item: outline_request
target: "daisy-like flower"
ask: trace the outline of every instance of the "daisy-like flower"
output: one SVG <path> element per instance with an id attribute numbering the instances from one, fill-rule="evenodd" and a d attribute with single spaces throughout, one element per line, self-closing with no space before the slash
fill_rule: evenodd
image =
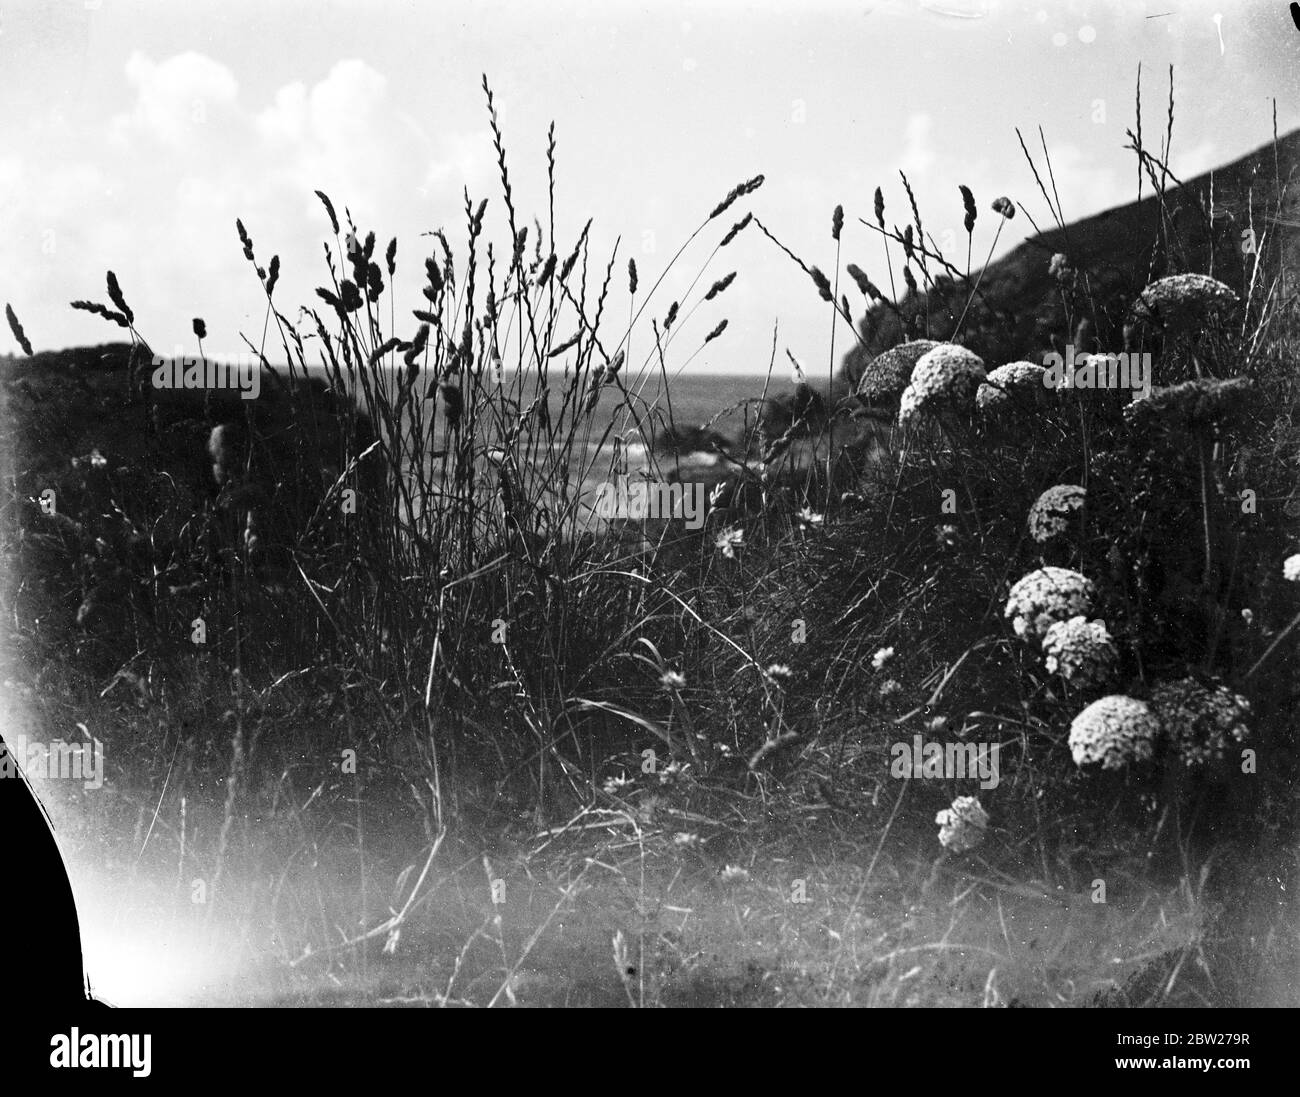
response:
<path id="1" fill-rule="evenodd" d="M 1300 582 L 1300 554 L 1294 554 L 1283 561 L 1282 569 L 1283 576 L 1286 581 L 1293 582 Z"/>
<path id="2" fill-rule="evenodd" d="M 1028 361 L 1016 361 L 997 367 L 988 373 L 976 392 L 976 406 L 984 414 L 990 417 L 1003 414 L 1019 408 L 1028 410 L 1046 405 L 1048 388 L 1044 381 L 1048 371 L 1042 366 Z"/>
<path id="3" fill-rule="evenodd" d="M 1028 573 L 1012 586 L 1003 616 L 1011 619 L 1015 633 L 1026 640 L 1041 640 L 1053 623 L 1091 614 L 1094 592 L 1093 583 L 1078 572 L 1066 568 L 1047 566 Z"/>
<path id="4" fill-rule="evenodd" d="M 1094 702 L 1081 711 L 1072 721 L 1068 742 L 1076 765 L 1100 764 L 1101 768 L 1117 770 L 1128 764 L 1149 760 L 1154 755 L 1154 746 L 1160 731 L 1160 720 L 1145 702 L 1121 695 L 1109 695 Z"/>
<path id="5" fill-rule="evenodd" d="M 1248 627 L 1252 625 L 1254 620 L 1254 615 L 1252 610 L 1245 606 L 1241 611 L 1241 615 L 1244 622 Z M 1295 580 L 1300 580 L 1300 556 L 1292 558 L 1298 561 L 1295 571 Z"/>
<path id="6" fill-rule="evenodd" d="M 660 683 L 663 688 L 670 691 L 677 691 L 686 688 L 686 680 L 683 674 L 677 671 L 669 670 L 660 675 Z"/>
<path id="7" fill-rule="evenodd" d="M 1205 686 L 1190 677 L 1156 686 L 1152 692 L 1151 703 L 1170 745 L 1186 766 L 1193 767 L 1223 761 L 1231 744 L 1245 742 L 1249 737 L 1248 719 L 1251 707 L 1248 700 L 1222 686 Z"/>
<path id="8" fill-rule="evenodd" d="M 921 356 L 900 399 L 899 422 L 904 425 L 941 410 L 965 406 L 973 401 L 979 385 L 986 377 L 983 361 L 968 349 L 956 344 L 941 344 Z"/>
<path id="9" fill-rule="evenodd" d="M 743 547 L 743 530 L 735 527 L 730 527 L 723 530 L 715 540 L 715 545 L 721 552 L 724 557 L 732 559 L 736 558 L 736 549 Z"/>
<path id="10" fill-rule="evenodd" d="M 895 655 L 895 647 L 889 646 L 877 650 L 872 657 L 872 664 L 874 669 L 878 671 L 884 667 Z"/>
<path id="11" fill-rule="evenodd" d="M 949 808 L 939 811 L 934 821 L 940 825 L 939 840 L 943 847 L 957 853 L 966 852 L 979 846 L 985 838 L 989 822 L 987 813 L 976 797 L 962 796 L 955 799 Z"/>
<path id="12" fill-rule="evenodd" d="M 720 875 L 721 881 L 726 884 L 736 884 L 748 881 L 750 877 L 749 871 L 740 866 L 727 864 L 723 869 Z"/>
<path id="13" fill-rule="evenodd" d="M 797 516 L 800 523 L 806 526 L 820 526 L 824 521 L 824 515 L 813 511 L 810 507 L 805 507 L 799 511 Z"/>
<path id="14" fill-rule="evenodd" d="M 910 381 L 913 370 L 921 357 L 941 344 L 935 341 L 922 339 L 906 342 L 885 351 L 863 367 L 856 391 L 858 397 L 870 403 L 881 404 L 890 404 L 898 400 Z"/>
<path id="15" fill-rule="evenodd" d="M 699 837 L 697 833 L 683 832 L 676 832 L 673 836 L 673 844 L 681 848 L 694 848 L 698 845 Z"/>
<path id="16" fill-rule="evenodd" d="M 1060 283 L 1067 283 L 1073 280 L 1075 271 L 1066 255 L 1062 253 L 1054 253 L 1049 263 L 1049 274 Z"/>
<path id="17" fill-rule="evenodd" d="M 936 540 L 941 548 L 953 548 L 957 543 L 959 532 L 957 526 L 950 524 L 942 524 L 935 527 Z"/>
<path id="18" fill-rule="evenodd" d="M 1074 516 L 1084 506 L 1086 491 L 1080 485 L 1059 484 L 1045 490 L 1031 507 L 1028 518 L 1028 526 L 1031 537 L 1040 544 L 1044 544 L 1066 533 Z"/>
<path id="19" fill-rule="evenodd" d="M 882 683 L 879 689 L 879 696 L 884 699 L 894 696 L 902 692 L 901 684 L 896 680 L 891 678 Z"/>
<path id="20" fill-rule="evenodd" d="M 1043 648 L 1047 670 L 1051 673 L 1058 674 L 1067 681 L 1084 687 L 1101 684 L 1111 677 L 1117 663 L 1118 653 L 1104 621 L 1089 622 L 1081 615 L 1065 621 L 1054 622 L 1048 629 L 1043 639 Z"/>
<path id="21" fill-rule="evenodd" d="M 603 791 L 608 795 L 614 795 L 620 792 L 620 791 L 633 785 L 633 781 L 624 775 L 607 777 L 603 785 Z"/>
<path id="22" fill-rule="evenodd" d="M 1180 274 L 1160 279 L 1145 287 L 1133 307 L 1133 314 L 1139 320 L 1155 322 L 1166 329 L 1193 330 L 1204 326 L 1209 314 L 1229 309 L 1239 301 L 1237 294 L 1222 282 L 1202 274 Z"/>
<path id="23" fill-rule="evenodd" d="M 766 668 L 765 675 L 769 678 L 774 680 L 783 681 L 789 680 L 793 677 L 793 673 L 789 665 L 773 663 Z"/>

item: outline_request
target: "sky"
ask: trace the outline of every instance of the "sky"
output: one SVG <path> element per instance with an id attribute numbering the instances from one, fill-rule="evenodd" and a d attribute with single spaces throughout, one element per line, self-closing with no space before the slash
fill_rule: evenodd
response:
<path id="1" fill-rule="evenodd" d="M 1136 159 L 1126 150 L 1141 63 L 1144 140 L 1157 146 L 1165 128 L 1172 63 L 1175 101 L 1171 167 L 1184 178 L 1236 158 L 1271 139 L 1275 98 L 1279 134 L 1300 127 L 1300 34 L 1281 0 L 1068 0 L 710 0 L 690 4 L 620 0 L 330 2 L 69 0 L 0 4 L 0 289 L 37 349 L 110 341 L 123 332 L 67 306 L 76 297 L 105 301 L 105 271 L 114 270 L 154 351 L 192 350 L 191 317 L 206 319 L 208 352 L 231 353 L 262 343 L 266 303 L 234 230 L 242 217 L 262 265 L 278 253 L 283 271 L 275 301 L 291 317 L 328 280 L 321 247 L 330 227 L 313 191 L 323 189 L 381 242 L 398 237 L 398 307 L 418 307 L 429 231 L 441 227 L 464 254 L 464 190 L 488 199 L 487 238 L 509 240 L 481 80 L 486 73 L 496 96 L 516 207 L 547 220 L 546 129 L 554 120 L 558 142 L 555 216 L 561 256 L 592 217 L 591 280 L 597 284 L 618 243 L 607 319 L 619 337 L 627 320 L 626 259 L 636 258 L 643 292 L 669 270 L 643 321 L 685 296 L 684 315 L 712 282 L 735 269 L 736 283 L 680 324 L 667 366 L 702 371 L 765 371 L 777 333 L 777 374 L 788 372 L 787 350 L 818 375 L 849 345 L 801 269 L 753 228 L 709 258 L 733 217 L 748 209 L 805 262 L 835 272 L 832 209 L 846 208 L 839 263 L 857 262 L 882 287 L 890 283 L 879 238 L 862 224 L 881 185 L 889 222 L 910 220 L 899 171 L 908 173 L 928 233 L 964 266 L 966 247 L 959 183 L 972 187 L 980 209 L 973 246 L 977 266 L 991 245 L 998 219 L 988 206 L 1000 194 L 1021 201 L 1041 227 L 1052 221 L 1015 134 L 1019 126 L 1041 167 L 1041 125 L 1067 221 L 1134 199 Z M 672 257 L 733 185 L 762 173 L 766 184 L 706 230 L 671 268 Z M 1002 254 L 1034 231 L 1023 215 L 1006 225 L 996 248 Z M 701 350 L 704 335 L 725 317 L 729 329 Z M 417 323 L 406 310 L 396 333 L 409 339 Z M 839 284 L 857 310 L 862 300 L 845 276 Z"/>

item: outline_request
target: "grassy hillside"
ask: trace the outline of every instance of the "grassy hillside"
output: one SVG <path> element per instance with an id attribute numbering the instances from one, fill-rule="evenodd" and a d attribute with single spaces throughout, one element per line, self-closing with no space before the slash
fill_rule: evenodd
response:
<path id="1" fill-rule="evenodd" d="M 179 999 L 418 1004 L 756 1004 L 1005 1005 L 1292 1004 L 1300 937 L 1295 866 L 1300 630 L 1298 354 L 1291 177 L 1300 140 L 1289 136 L 1209 179 L 1043 234 L 985 270 L 934 288 L 943 263 L 902 232 L 890 243 L 894 265 L 931 289 L 870 312 L 850 373 L 907 336 L 952 340 L 911 367 L 894 406 L 839 407 L 802 392 L 721 453 L 701 530 L 669 515 L 624 515 L 593 531 L 581 522 L 577 494 L 593 441 L 643 444 L 652 481 L 689 477 L 662 436 L 678 427 L 639 387 L 699 350 L 670 340 L 682 303 L 657 301 L 634 266 L 579 264 L 586 241 L 525 234 L 503 177 L 513 256 L 486 254 L 482 205 L 468 204 L 463 248 L 439 237 L 423 267 L 425 306 L 388 327 L 383 299 L 397 256 L 321 197 L 329 267 L 297 326 L 238 226 L 280 344 L 259 353 L 293 364 L 284 389 L 257 406 L 166 405 L 140 381 L 145 327 L 110 274 L 108 292 L 131 346 L 7 365 L 3 724 L 45 741 L 78 733 L 103 741 L 110 774 L 102 791 L 54 780 L 44 788 L 113 954 L 136 941 L 135 989 Z M 989 371 L 1085 335 L 1109 350 L 1151 286 L 1128 344 L 1154 354 L 1156 390 L 1140 402 L 1130 392 L 990 384 Z M 719 247 L 756 224 L 747 211 L 763 177 L 738 184 L 698 226 Z M 635 307 L 628 325 L 602 314 L 605 283 L 627 276 Z M 970 196 L 979 253 L 1004 216 Z M 516 381 L 527 373 L 554 398 L 531 398 Z M 966 757 L 996 760 L 996 770 L 952 769 Z M 1164 185 L 1165 169 L 1138 146 L 1137 159 Z M 1254 222 L 1258 247 L 1243 253 L 1240 229 Z M 727 286 L 698 286 L 723 308 Z M 319 363 L 325 386 L 300 382 Z M 168 986 L 142 977 L 165 965 Z"/>

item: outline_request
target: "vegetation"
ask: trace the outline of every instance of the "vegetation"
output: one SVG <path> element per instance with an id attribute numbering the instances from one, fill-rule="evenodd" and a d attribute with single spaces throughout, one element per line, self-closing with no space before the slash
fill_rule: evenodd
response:
<path id="1" fill-rule="evenodd" d="M 724 310 L 730 276 L 666 305 L 617 254 L 589 264 L 588 229 L 567 244 L 517 210 L 497 111 L 485 80 L 511 254 L 483 242 L 488 203 L 466 197 L 464 250 L 440 234 L 418 267 L 426 307 L 397 317 L 391 292 L 407 261 L 322 195 L 328 277 L 295 323 L 275 299 L 279 258 L 264 266 L 244 225 L 238 236 L 266 295 L 266 399 L 218 406 L 152 392 L 149 349 L 111 272 L 108 305 L 77 302 L 130 333 L 108 362 L 6 367 L 13 460 L 5 522 L 5 712 L 48 741 L 81 724 L 106 747 L 106 793 L 48 788 L 74 856 L 107 868 L 106 910 L 191 942 L 211 995 L 440 1004 L 1292 1004 L 1300 933 L 1293 896 L 1300 587 L 1292 577 L 1299 313 L 1280 240 L 1291 150 L 1229 225 L 1134 134 L 1133 151 L 1155 195 L 1124 212 L 1117 238 L 1065 221 L 1042 187 L 1058 226 L 1000 262 L 972 270 L 968 254 L 993 245 L 1016 207 L 961 191 L 972 248 L 952 260 L 940 254 L 911 201 L 905 229 L 888 228 L 882 190 L 866 213 L 908 292 L 885 294 L 849 263 L 867 318 L 838 293 L 841 208 L 831 216 L 834 274 L 796 257 L 746 207 L 762 176 L 734 187 L 686 242 L 716 240 L 693 284 L 740 231 L 762 231 L 804 271 L 852 347 L 835 385 L 744 406 L 739 440 L 676 423 L 663 385 L 727 324 L 684 348 L 675 346 L 694 307 Z M 643 446 L 651 479 L 681 480 L 691 440 L 705 440 L 721 461 L 702 530 L 666 518 L 593 523 L 583 488 L 626 467 L 629 444 Z M 990 372 L 1068 344 L 1154 355 L 1154 393 L 1017 385 L 1026 371 Z M 997 748 L 998 777 L 899 779 L 898 756 L 916 741 Z M 919 338 L 929 340 L 891 392 L 877 354 Z M 605 308 L 613 279 L 627 278 L 634 306 L 626 322 Z M 90 422 L 109 419 L 114 446 L 82 452 Z M 552 212 L 558 149 L 552 128 L 547 158 Z M 210 977 L 215 956 L 230 965 L 228 986 Z"/>

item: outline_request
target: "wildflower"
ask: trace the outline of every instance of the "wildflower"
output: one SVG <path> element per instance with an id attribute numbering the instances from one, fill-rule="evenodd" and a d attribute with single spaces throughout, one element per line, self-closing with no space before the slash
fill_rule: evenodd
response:
<path id="1" fill-rule="evenodd" d="M 91 468 L 100 469 L 107 467 L 108 461 L 97 448 L 93 448 L 90 457 Z"/>
<path id="2" fill-rule="evenodd" d="M 1067 256 L 1062 253 L 1054 253 L 1049 263 L 1049 274 L 1060 283 L 1065 284 L 1073 281 L 1076 272 L 1070 263 Z"/>
<path id="3" fill-rule="evenodd" d="M 1300 582 L 1300 554 L 1293 554 L 1283 562 L 1282 570 L 1284 579 L 1290 582 Z"/>
<path id="4" fill-rule="evenodd" d="M 1006 219 L 1010 220 L 1015 216 L 1015 208 L 1011 201 L 1008 197 L 1003 196 L 994 200 L 990 207 Z"/>
<path id="5" fill-rule="evenodd" d="M 1182 429 L 1193 430 L 1215 424 L 1238 412 L 1252 393 L 1254 384 L 1250 378 L 1240 377 L 1226 380 L 1204 377 L 1161 388 L 1157 388 L 1125 405 L 1123 412 L 1126 422 L 1135 428 L 1144 430 L 1156 426 L 1169 430 Z"/>
<path id="6" fill-rule="evenodd" d="M 1188 767 L 1224 761 L 1231 740 L 1241 744 L 1250 736 L 1246 721 L 1252 709 L 1248 700 L 1220 685 L 1206 686 L 1191 678 L 1155 686 L 1150 703 L 1160 722 L 1171 748 Z"/>
<path id="7" fill-rule="evenodd" d="M 939 840 L 943 847 L 957 853 L 965 852 L 979 846 L 984 839 L 989 822 L 987 813 L 976 797 L 962 796 L 955 799 L 949 808 L 939 812 L 934 819 L 940 825 Z"/>
<path id="8" fill-rule="evenodd" d="M 959 529 L 954 525 L 950 524 L 942 524 L 935 527 L 936 539 L 940 548 L 953 548 L 957 543 Z"/>
<path id="9" fill-rule="evenodd" d="M 895 655 L 895 650 L 891 645 L 877 650 L 873 656 L 872 661 L 873 668 L 878 671 L 884 667 Z"/>
<path id="10" fill-rule="evenodd" d="M 786 681 L 793 678 L 793 672 L 788 665 L 773 663 L 766 668 L 765 674 L 769 679 Z"/>
<path id="11" fill-rule="evenodd" d="M 603 791 L 608 795 L 616 795 L 624 789 L 633 785 L 633 781 L 624 775 L 607 777 L 603 785 Z"/>
<path id="12" fill-rule="evenodd" d="M 743 547 L 743 530 L 735 527 L 730 527 L 723 530 L 715 540 L 715 545 L 721 552 L 724 557 L 734 559 L 738 548 Z"/>
<path id="13" fill-rule="evenodd" d="M 1243 607 L 1241 614 L 1243 620 L 1248 627 L 1253 624 L 1254 616 L 1253 611 L 1247 607 Z M 1291 558 L 1298 561 L 1294 573 L 1296 579 L 1300 579 L 1300 556 Z"/>
<path id="14" fill-rule="evenodd" d="M 1051 673 L 1058 674 L 1067 681 L 1083 686 L 1098 685 L 1106 681 L 1113 673 L 1117 662 L 1118 653 L 1104 621 L 1088 622 L 1084 616 L 1075 616 L 1066 621 L 1057 621 L 1049 627 L 1043 639 L 1043 648 L 1047 670 Z"/>
<path id="15" fill-rule="evenodd" d="M 948 725 L 948 718 L 942 715 L 938 715 L 928 721 L 926 727 L 928 732 L 935 735 L 940 734 L 945 731 Z"/>
<path id="16" fill-rule="evenodd" d="M 673 836 L 673 843 L 680 848 L 694 848 L 698 845 L 699 837 L 697 833 L 681 832 L 676 832 Z"/>
<path id="17" fill-rule="evenodd" d="M 941 344 L 920 357 L 913 370 L 911 378 L 900 399 L 899 422 L 904 425 L 922 415 L 932 413 L 943 407 L 962 406 L 973 401 L 978 386 L 986 377 L 983 361 L 967 348 L 954 344 Z"/>
<path id="18" fill-rule="evenodd" d="M 669 784 L 674 782 L 685 776 L 685 771 L 689 768 L 689 764 L 683 764 L 677 761 L 673 761 L 659 771 L 659 780 L 661 784 Z"/>
<path id="19" fill-rule="evenodd" d="M 1208 314 L 1225 310 L 1238 302 L 1238 296 L 1224 283 L 1203 274 L 1181 274 L 1160 279 L 1145 287 L 1133 307 L 1133 314 L 1139 320 L 1156 322 L 1165 329 L 1196 330 L 1204 326 Z"/>
<path id="20" fill-rule="evenodd" d="M 921 357 L 941 344 L 934 341 L 922 339 L 906 342 L 883 352 L 864 366 L 855 392 L 858 397 L 869 402 L 882 403 L 891 403 L 899 398 L 908 385 L 914 368 Z"/>
<path id="21" fill-rule="evenodd" d="M 1156 738 L 1160 731 L 1160 722 L 1149 706 L 1142 701 L 1120 695 L 1109 695 L 1094 702 L 1079 713 L 1072 722 L 1068 740 L 1074 762 L 1080 766 L 1099 763 L 1103 769 L 1122 769 L 1127 763 L 1144 761 L 1152 758 Z"/>
<path id="22" fill-rule="evenodd" d="M 1080 486 L 1071 484 L 1059 484 L 1045 490 L 1031 507 L 1028 518 L 1028 526 L 1031 537 L 1040 544 L 1044 544 L 1066 533 L 1072 516 L 1084 506 L 1086 490 Z"/>
<path id="23" fill-rule="evenodd" d="M 1041 639 L 1053 623 L 1091 613 L 1094 592 L 1093 584 L 1080 573 L 1066 568 L 1048 566 L 1028 573 L 1012 586 L 1003 615 L 1012 619 L 1015 634 L 1026 639 Z"/>
<path id="24" fill-rule="evenodd" d="M 667 690 L 674 691 L 680 690 L 686 687 L 686 679 L 680 672 L 669 670 L 663 673 L 660 678 L 660 683 L 663 688 Z"/>
<path id="25" fill-rule="evenodd" d="M 732 884 L 745 882 L 749 880 L 749 872 L 743 867 L 727 864 L 722 871 L 720 875 L 721 881 L 726 884 Z"/>
<path id="26" fill-rule="evenodd" d="M 804 507 L 799 511 L 797 516 L 800 523 L 806 526 L 817 526 L 822 524 L 824 520 L 824 515 L 812 511 L 810 507 Z"/>
<path id="27" fill-rule="evenodd" d="M 901 684 L 896 680 L 891 678 L 885 681 L 879 688 L 879 695 L 883 700 L 901 693 L 902 689 Z"/>
<path id="28" fill-rule="evenodd" d="M 976 404 L 980 411 L 987 415 L 1000 414 L 1016 406 L 1031 406 L 1044 404 L 1046 388 L 1043 381 L 1046 371 L 1041 365 L 1025 361 L 1017 361 L 994 368 L 980 385 L 976 394 Z"/>

